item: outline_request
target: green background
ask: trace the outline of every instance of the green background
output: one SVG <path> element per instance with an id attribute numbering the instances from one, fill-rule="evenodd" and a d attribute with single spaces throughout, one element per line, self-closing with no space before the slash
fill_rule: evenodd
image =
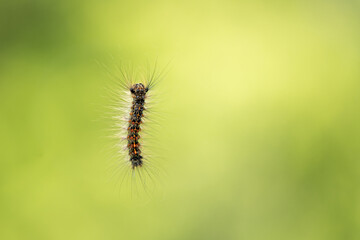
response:
<path id="1" fill-rule="evenodd" d="M 0 239 L 9 239 L 226 239 L 265 240 L 360 239 L 360 112 L 360 2 L 354 0 L 306 1 L 239 1 L 231 0 L 189 1 L 137 1 L 93 0 L 83 1 L 7 0 L 0 3 Z M 115 64 L 121 61 L 158 63 L 159 70 L 170 62 L 167 74 L 159 87 L 164 93 L 160 106 L 166 117 L 158 136 L 167 174 L 162 195 L 142 201 L 120 196 L 109 178 L 106 135 L 109 121 L 104 118 L 108 103 L 106 86 L 109 81 L 104 69 L 95 63 L 113 55 Z"/>

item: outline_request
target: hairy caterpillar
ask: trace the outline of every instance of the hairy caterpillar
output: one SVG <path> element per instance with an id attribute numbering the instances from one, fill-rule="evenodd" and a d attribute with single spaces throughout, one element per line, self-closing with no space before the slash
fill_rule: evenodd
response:
<path id="1" fill-rule="evenodd" d="M 113 140 L 115 140 L 115 153 L 113 157 L 115 160 L 115 170 L 114 175 L 119 176 L 120 192 L 125 185 L 130 186 L 131 194 L 144 190 L 148 194 L 154 191 L 157 184 L 160 171 L 157 163 L 160 156 L 156 152 L 156 144 L 154 144 L 154 136 L 157 132 L 159 124 L 153 104 L 154 100 L 154 88 L 163 76 L 163 72 L 157 73 L 155 64 L 154 69 L 150 71 L 150 67 L 146 70 L 136 70 L 130 67 L 125 67 L 117 68 L 117 75 L 108 69 L 107 69 L 115 83 L 115 86 L 111 87 L 113 98 L 112 110 L 113 128 Z M 137 187 L 141 183 L 141 188 Z"/>

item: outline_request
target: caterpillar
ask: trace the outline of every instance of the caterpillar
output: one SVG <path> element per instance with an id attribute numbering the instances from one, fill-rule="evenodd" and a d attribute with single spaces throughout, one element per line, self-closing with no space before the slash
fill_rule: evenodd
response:
<path id="1" fill-rule="evenodd" d="M 117 74 L 106 68 L 114 83 L 111 89 L 113 100 L 111 115 L 113 120 L 112 136 L 115 141 L 115 153 L 113 157 L 115 160 L 115 169 L 113 174 L 119 176 L 120 192 L 124 186 L 124 182 L 130 182 L 131 194 L 134 192 L 132 188 L 139 189 L 137 186 L 140 182 L 143 190 L 148 193 L 155 190 L 157 184 L 160 171 L 160 167 L 157 160 L 161 157 L 157 154 L 154 144 L 154 138 L 160 125 L 153 105 L 155 92 L 154 88 L 160 81 L 164 74 L 164 70 L 159 73 L 156 70 L 156 64 L 151 72 L 149 67 L 145 70 L 136 70 L 132 67 L 116 67 Z"/>

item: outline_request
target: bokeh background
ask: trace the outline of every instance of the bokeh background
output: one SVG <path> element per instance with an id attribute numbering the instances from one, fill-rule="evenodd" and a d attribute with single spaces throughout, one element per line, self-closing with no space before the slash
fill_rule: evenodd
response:
<path id="1" fill-rule="evenodd" d="M 224 0 L 140 1 L 90 0 L 86 1 L 6 0 L 0 3 L 0 239 L 175 239 L 230 239 L 263 240 L 360 239 L 360 113 L 360 2 L 354 0 L 306 1 L 244 1 Z M 160 104 L 166 118 L 158 137 L 162 146 L 167 175 L 162 195 L 142 202 L 120 196 L 109 178 L 105 136 L 109 123 L 104 117 L 108 102 L 106 87 L 108 77 L 97 63 L 113 55 L 114 61 L 153 62 L 158 59 L 159 70 L 170 62 L 167 74 L 161 84 L 164 100 Z"/>

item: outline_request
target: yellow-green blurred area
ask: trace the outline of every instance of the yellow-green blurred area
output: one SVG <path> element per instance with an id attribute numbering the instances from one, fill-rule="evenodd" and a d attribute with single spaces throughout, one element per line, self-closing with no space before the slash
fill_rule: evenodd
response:
<path id="1" fill-rule="evenodd" d="M 0 2 L 0 239 L 52 239 L 56 240 L 73 239 L 122 239 L 176 240 L 189 239 L 299 240 L 331 240 L 360 239 L 360 67 L 360 2 L 354 0 L 306 1 L 245 1 L 225 0 L 139 1 L 91 0 L 85 1 L 8 0 Z M 113 55 L 114 65 L 124 61 L 157 63 L 160 70 L 170 62 L 166 76 L 159 86 L 163 94 L 159 108 L 163 110 L 165 120 L 157 137 L 163 149 L 163 164 L 166 174 L 161 195 L 142 201 L 120 196 L 107 168 L 109 161 L 106 151 L 109 121 L 104 117 L 107 113 L 109 77 L 99 63 Z"/>

